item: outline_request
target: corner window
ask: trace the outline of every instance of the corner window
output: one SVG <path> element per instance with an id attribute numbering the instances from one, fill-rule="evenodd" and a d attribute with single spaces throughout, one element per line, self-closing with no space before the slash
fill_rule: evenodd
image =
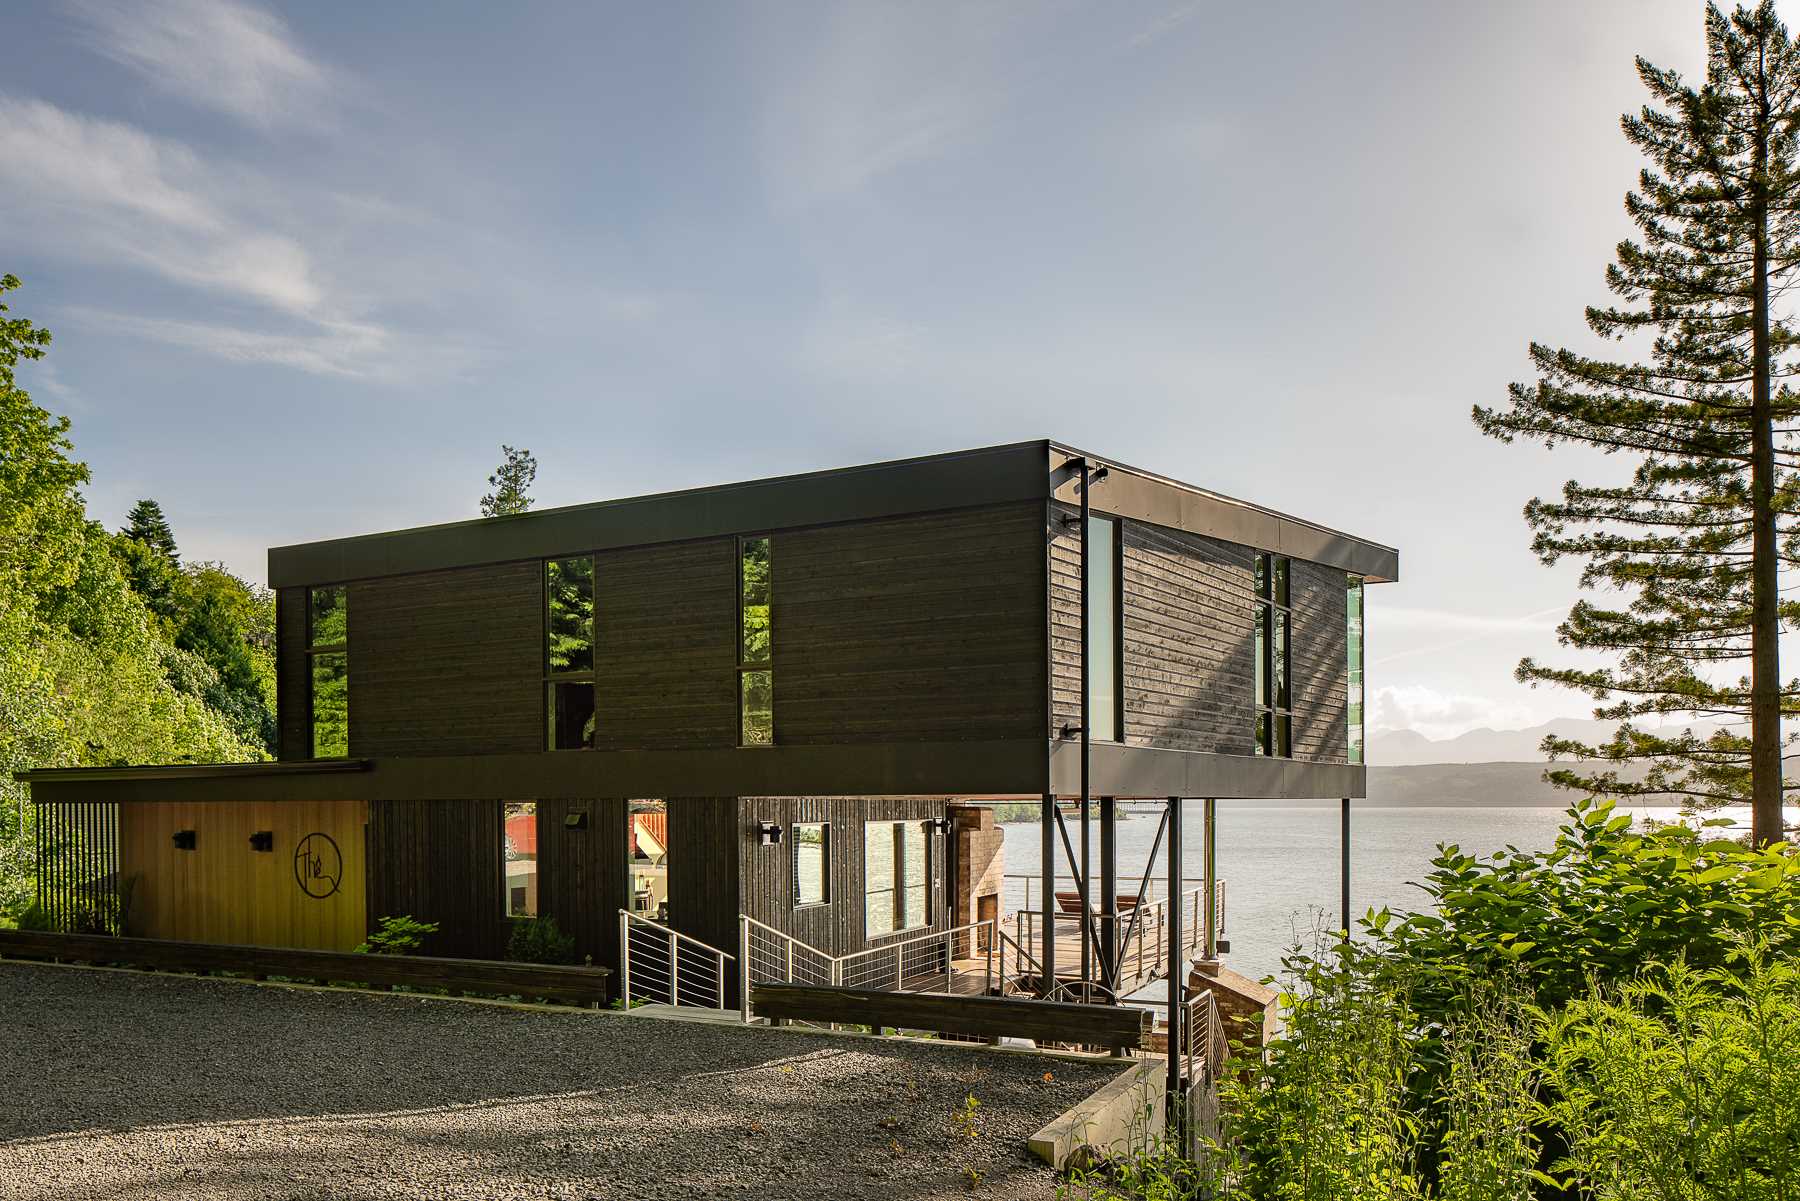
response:
<path id="1" fill-rule="evenodd" d="M 347 587 L 341 586 L 308 588 L 308 633 L 309 721 L 312 758 L 317 759 L 343 758 L 348 756 L 347 623 Z"/>
<path id="2" fill-rule="evenodd" d="M 1256 707 L 1254 737 L 1256 754 L 1280 757 L 1292 757 L 1292 715 L 1289 641 L 1291 623 L 1289 558 L 1260 553 L 1256 558 L 1254 585 L 1255 590 L 1254 675 Z"/>
<path id="3" fill-rule="evenodd" d="M 1120 659 L 1120 555 L 1119 522 L 1116 518 L 1090 516 L 1087 534 L 1087 647 L 1090 736 L 1092 740 L 1119 741 L 1122 736 L 1122 679 Z"/>
<path id="4" fill-rule="evenodd" d="M 1347 755 L 1349 763 L 1360 764 L 1364 762 L 1365 727 L 1364 722 L 1364 582 L 1360 577 L 1349 576 L 1346 610 L 1347 620 L 1347 714 L 1348 728 Z"/>
<path id="5" fill-rule="evenodd" d="M 929 838 L 924 821 L 903 822 L 872 822 L 865 825 L 865 897 L 866 937 L 874 937 L 927 926 L 929 922 Z"/>
<path id="6" fill-rule="evenodd" d="M 586 748 L 594 744 L 596 711 L 594 643 L 595 634 L 594 609 L 595 562 L 591 556 L 546 560 L 545 568 L 546 624 L 545 660 L 547 744 L 551 750 Z"/>
<path id="7" fill-rule="evenodd" d="M 502 807 L 502 862 L 504 911 L 507 918 L 526 918 L 538 916 L 539 891 L 537 861 L 537 806 L 535 802 L 505 802 Z"/>
<path id="8" fill-rule="evenodd" d="M 799 823 L 791 827 L 793 870 L 793 894 L 795 907 L 826 904 L 830 899 L 830 828 L 828 823 Z"/>
<path id="9" fill-rule="evenodd" d="M 740 743 L 744 746 L 766 746 L 774 744 L 772 648 L 772 556 L 769 536 L 740 538 L 738 559 L 740 589 L 738 655 L 740 718 Z"/>

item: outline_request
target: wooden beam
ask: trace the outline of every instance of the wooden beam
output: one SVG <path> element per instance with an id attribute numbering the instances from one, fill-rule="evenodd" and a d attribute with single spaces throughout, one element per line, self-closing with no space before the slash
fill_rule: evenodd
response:
<path id="1" fill-rule="evenodd" d="M 1154 1017 L 1149 1010 L 1128 1006 L 1097 1005 L 1015 998 L 946 995 L 800 985 L 759 983 L 752 986 L 752 1011 L 758 1016 L 778 1020 L 865 1025 L 876 1028 L 893 1027 L 990 1038 L 1015 1037 L 1038 1041 L 1106 1047 L 1117 1052 L 1148 1047 Z"/>

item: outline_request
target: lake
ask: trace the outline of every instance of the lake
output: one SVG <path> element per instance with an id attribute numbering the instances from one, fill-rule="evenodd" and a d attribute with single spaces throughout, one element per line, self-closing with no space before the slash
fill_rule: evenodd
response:
<path id="1" fill-rule="evenodd" d="M 1269 804 L 1265 802 L 1218 802 L 1217 872 L 1227 883 L 1225 937 L 1232 943 L 1225 964 L 1255 979 L 1278 972 L 1283 950 L 1302 938 L 1308 942 L 1318 921 L 1335 928 L 1339 920 L 1340 814 L 1338 802 Z M 1485 854 L 1510 844 L 1529 851 L 1548 848 L 1567 819 L 1564 810 L 1548 806 L 1490 807 L 1384 807 L 1352 802 L 1352 915 L 1385 906 L 1400 912 L 1420 909 L 1429 898 L 1409 882 L 1424 878 L 1439 843 L 1456 843 L 1468 854 Z M 1133 891 L 1159 824 L 1159 805 L 1121 816 L 1118 827 L 1121 892 Z M 1039 826 L 1035 821 L 1003 822 L 1008 873 L 1036 873 L 1039 868 Z M 1190 801 L 1183 814 L 1186 875 L 1201 874 L 1202 804 Z M 1028 881 L 1008 879 L 1005 900 L 1008 910 L 1027 907 Z M 1649 806 L 1632 812 L 1668 822 L 1679 817 L 1674 808 Z M 1098 877 L 1098 820 L 1092 834 L 1096 882 Z M 1079 822 L 1070 820 L 1070 836 L 1079 855 Z M 1159 855 L 1158 874 L 1166 873 L 1166 847 Z"/>

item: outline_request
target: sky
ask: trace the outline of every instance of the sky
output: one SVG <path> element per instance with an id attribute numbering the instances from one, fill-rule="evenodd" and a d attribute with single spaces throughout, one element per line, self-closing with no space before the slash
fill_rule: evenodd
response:
<path id="1" fill-rule="evenodd" d="M 13 308 L 55 332 L 51 356 L 19 377 L 40 403 L 71 418 L 92 514 L 112 527 L 139 496 L 160 500 L 189 559 L 217 560 L 260 582 L 268 546 L 472 517 L 504 442 L 536 453 L 538 504 L 550 506 L 1045 437 L 1399 547 L 1402 579 L 1369 592 L 1372 725 L 1441 736 L 1587 714 L 1582 697 L 1514 682 L 1521 655 L 1557 660 L 1554 626 L 1576 596 L 1576 568 L 1538 564 L 1520 510 L 1531 496 L 1626 470 L 1618 460 L 1487 440 L 1469 418 L 1528 375 L 1529 341 L 1593 348 L 1581 311 L 1606 297 L 1602 281 L 1639 163 L 1617 123 L 1645 100 L 1633 56 L 1695 73 L 1703 62 L 1701 5 L 1690 0 L 1252 5 L 1213 3 L 657 4 L 324 3 L 275 7 L 236 0 L 67 0 L 15 8 L 0 46 L 0 268 L 25 280 Z"/>

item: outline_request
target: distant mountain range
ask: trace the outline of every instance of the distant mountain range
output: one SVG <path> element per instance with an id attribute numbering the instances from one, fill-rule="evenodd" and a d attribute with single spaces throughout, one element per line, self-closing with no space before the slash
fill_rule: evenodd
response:
<path id="1" fill-rule="evenodd" d="M 1432 740 L 1413 730 L 1381 730 L 1368 736 L 1367 761 L 1374 767 L 1457 764 L 1544 763 L 1540 746 L 1549 734 L 1595 743 L 1609 739 L 1618 723 L 1579 719 L 1559 719 L 1527 729 L 1511 730 L 1477 729 L 1450 739 Z M 1694 727 L 1704 737 L 1718 726 L 1702 725 Z"/>

